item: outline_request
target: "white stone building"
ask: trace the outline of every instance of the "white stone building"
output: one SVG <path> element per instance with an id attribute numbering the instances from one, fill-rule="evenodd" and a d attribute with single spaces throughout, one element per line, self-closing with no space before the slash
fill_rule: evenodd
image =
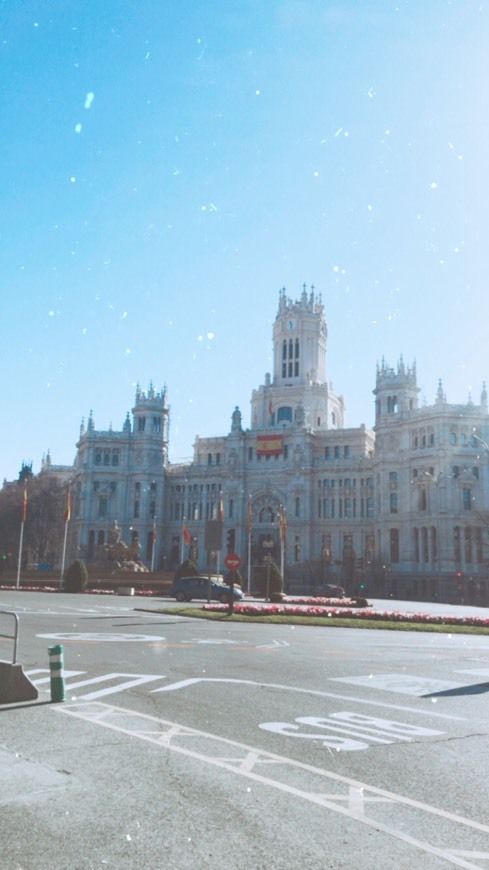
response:
<path id="1" fill-rule="evenodd" d="M 440 381 L 434 405 L 419 407 L 416 368 L 401 361 L 393 369 L 383 361 L 375 373 L 375 429 L 345 427 L 344 398 L 334 392 L 326 371 L 327 329 L 321 299 L 304 287 L 299 300 L 293 302 L 282 289 L 273 330 L 273 371 L 251 395 L 251 426 L 245 428 L 239 407 L 232 412 L 230 432 L 217 438 L 196 437 L 192 462 L 175 465 L 168 461 L 169 410 L 166 390 L 136 391 L 135 405 L 120 431 L 96 431 L 92 415 L 81 429 L 73 475 L 73 509 L 70 549 L 90 562 L 116 519 L 125 542 L 139 541 L 141 558 L 149 568 L 172 570 L 189 551 L 188 534 L 201 571 L 207 569 L 206 522 L 222 517 L 224 533 L 222 555 L 214 558 L 213 569 L 221 567 L 224 554 L 230 547 L 240 554 L 247 575 L 247 563 L 258 564 L 270 552 L 278 563 L 282 553 L 279 518 L 285 514 L 287 538 L 283 553 L 287 589 L 298 592 L 322 581 L 342 583 L 349 591 L 364 586 L 373 594 L 395 593 L 414 597 L 454 599 L 460 584 L 468 596 L 489 602 L 485 514 L 489 515 L 489 420 L 486 388 L 482 388 L 480 404 L 451 405 L 446 401 Z"/>

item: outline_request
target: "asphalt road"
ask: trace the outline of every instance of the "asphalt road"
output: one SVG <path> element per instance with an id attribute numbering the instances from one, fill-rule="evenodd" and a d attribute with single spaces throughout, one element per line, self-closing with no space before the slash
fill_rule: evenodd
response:
<path id="1" fill-rule="evenodd" d="M 37 702 L 0 705 L 0 865 L 3 870 L 70 870 L 90 868 L 247 868 L 397 868 L 489 867 L 488 734 L 489 636 L 439 634 L 206 622 L 134 609 L 158 607 L 158 600 L 0 591 L 0 610 L 15 610 L 20 616 L 19 661 L 40 692 Z M 64 649 L 66 701 L 51 703 L 48 647 L 60 643 Z M 12 644 L 0 638 L 0 659 L 9 659 Z M 0 633 L 7 618 L 0 615 Z"/>

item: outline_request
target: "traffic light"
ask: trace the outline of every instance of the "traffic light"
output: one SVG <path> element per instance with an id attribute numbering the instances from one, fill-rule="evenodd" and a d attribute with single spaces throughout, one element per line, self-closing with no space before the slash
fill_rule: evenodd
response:
<path id="1" fill-rule="evenodd" d="M 227 530 L 226 541 L 227 553 L 231 553 L 235 552 L 235 545 L 236 531 L 235 528 Z"/>

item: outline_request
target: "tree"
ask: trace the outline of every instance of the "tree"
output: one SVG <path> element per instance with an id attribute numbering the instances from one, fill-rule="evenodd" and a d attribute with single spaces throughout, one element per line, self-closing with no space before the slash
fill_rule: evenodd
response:
<path id="1" fill-rule="evenodd" d="M 84 591 L 87 586 L 88 580 L 88 573 L 85 565 L 83 561 L 78 559 L 74 561 L 65 574 L 64 583 L 64 591 L 71 593 L 79 593 Z"/>
<path id="2" fill-rule="evenodd" d="M 22 471 L 17 482 L 6 484 L 0 491 L 0 556 L 11 554 L 4 562 L 8 562 L 8 567 L 13 567 L 16 562 L 19 546 L 19 540 L 23 509 L 24 491 L 27 491 L 27 503 L 25 515 L 22 560 L 25 565 L 28 561 L 53 563 L 57 560 L 62 544 L 64 507 L 66 498 L 65 487 L 56 477 L 49 475 L 34 476 L 26 473 L 22 476 Z"/>
<path id="3" fill-rule="evenodd" d="M 283 577 L 277 565 L 271 559 L 257 568 L 255 572 L 255 580 L 258 589 L 258 593 L 262 596 L 271 595 L 275 593 L 283 593 Z"/>

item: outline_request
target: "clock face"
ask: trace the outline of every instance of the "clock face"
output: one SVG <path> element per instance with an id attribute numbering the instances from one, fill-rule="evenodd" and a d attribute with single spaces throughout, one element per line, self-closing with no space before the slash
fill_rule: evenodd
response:
<path id="1" fill-rule="evenodd" d="M 295 329 L 296 328 L 296 324 L 295 320 L 291 319 L 290 318 L 287 322 L 287 329 L 290 331 Z"/>

